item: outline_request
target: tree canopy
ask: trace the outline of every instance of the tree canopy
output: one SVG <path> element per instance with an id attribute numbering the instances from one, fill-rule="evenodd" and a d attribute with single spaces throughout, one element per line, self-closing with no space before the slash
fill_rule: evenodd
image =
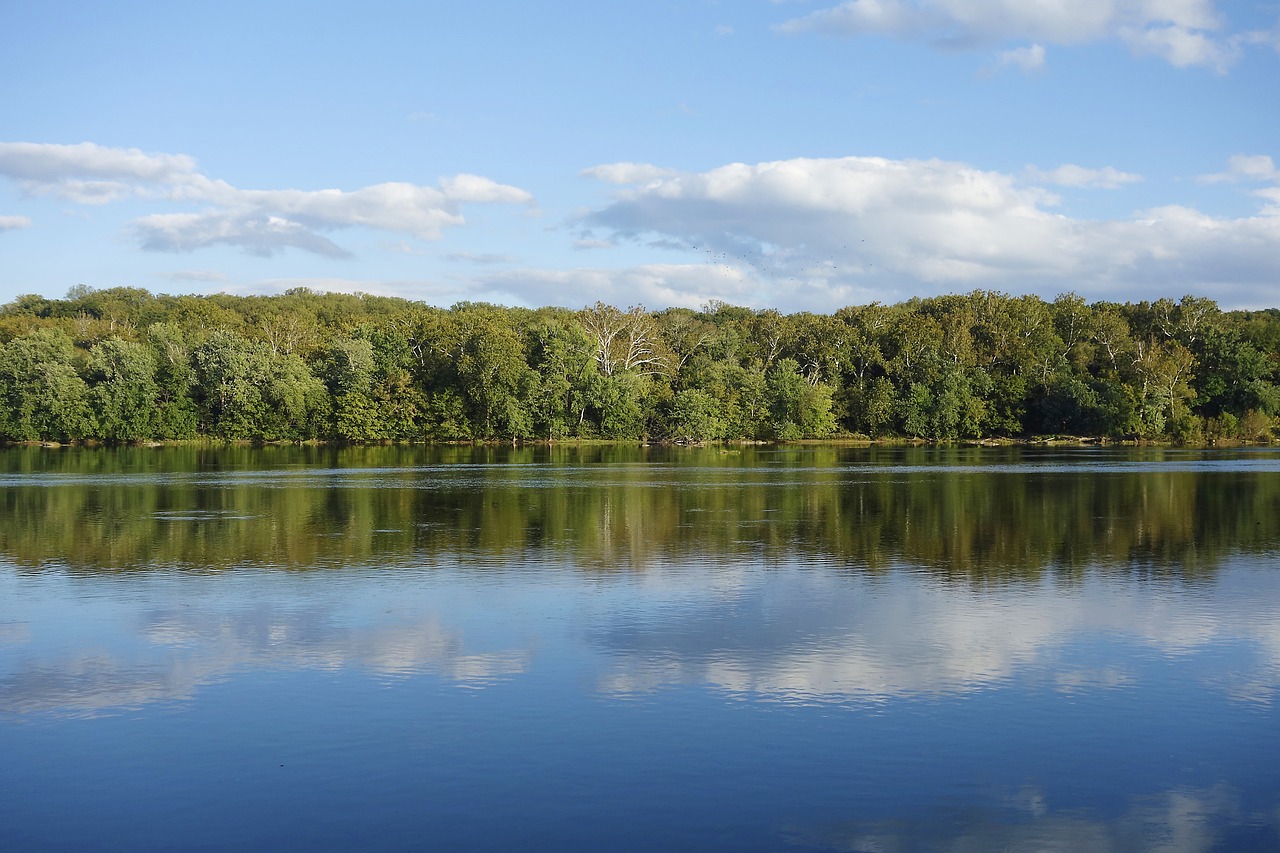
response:
<path id="1" fill-rule="evenodd" d="M 526 309 L 465 302 L 446 310 L 398 298 L 291 290 L 279 296 L 168 296 L 133 288 L 98 290 L 77 285 L 61 300 L 28 295 L 0 308 L 0 440 L 131 442 L 202 437 L 270 441 L 336 440 L 344 442 L 567 439 L 582 438 L 696 441 L 821 438 L 840 435 L 946 440 L 1070 435 L 1200 442 L 1273 439 L 1280 419 L 1280 310 L 1223 311 L 1210 299 L 1194 296 L 1137 303 L 1087 302 L 1073 293 L 1052 300 L 979 291 L 900 303 L 840 307 L 829 315 L 755 310 L 714 302 L 698 310 L 608 306 Z"/>

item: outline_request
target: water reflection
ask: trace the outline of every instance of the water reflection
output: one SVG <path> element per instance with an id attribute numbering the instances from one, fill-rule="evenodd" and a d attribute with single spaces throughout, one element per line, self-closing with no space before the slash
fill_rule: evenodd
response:
<path id="1" fill-rule="evenodd" d="M 577 450 L 238 449 L 55 455 L 41 468 L 27 450 L 0 459 L 0 753 L 21 773 L 0 774 L 0 849 L 89 848 L 108 825 L 122 847 L 162 849 L 189 837 L 222 848 L 421 846 L 425 837 L 442 849 L 672 849 L 980 850 L 1275 849 L 1278 836 L 1276 695 L 1280 694 L 1280 468 L 1276 455 L 1085 451 L 744 450 L 734 453 L 601 448 Z"/>
<path id="2" fill-rule="evenodd" d="M 1210 577 L 1230 555 L 1272 553 L 1280 536 L 1280 453 L 1252 451 L 1213 456 L 1166 451 L 1081 451 L 870 449 L 692 451 L 634 448 L 439 448 L 363 448 L 175 449 L 41 455 L 25 448 L 0 453 L 0 554 L 23 566 L 57 565 L 80 571 L 184 568 L 201 572 L 254 565 L 309 570 L 335 566 L 419 565 L 457 554 L 482 564 L 548 556 L 590 571 L 644 570 L 673 561 L 789 560 L 796 554 L 827 564 L 882 572 L 905 563 L 973 584 L 1077 577 L 1099 565 L 1138 576 Z"/>
<path id="3" fill-rule="evenodd" d="M 1271 705 L 1280 686 L 1280 575 L 1242 557 L 1227 566 L 1213 588 L 1188 595 L 1171 581 L 1162 588 L 1097 571 L 1070 582 L 1052 579 L 997 591 L 959 586 L 908 566 L 887 575 L 836 571 L 811 564 L 748 562 L 731 567 L 675 566 L 601 587 L 574 581 L 570 570 L 542 564 L 507 565 L 481 577 L 459 567 L 377 573 L 346 571 L 314 583 L 303 576 L 244 573 L 233 579 L 187 577 L 180 583 L 49 576 L 26 578 L 0 571 L 0 594 L 32 613 L 29 621 L 7 623 L 0 633 L 0 711 L 82 713 L 191 699 L 200 687 L 248 670 L 357 670 L 384 676 L 430 675 L 476 689 L 528 673 L 537 655 L 591 662 L 583 673 L 604 697 L 635 698 L 682 686 L 708 687 L 729 696 L 796 704 L 879 703 L 910 697 L 960 695 L 1012 684 L 1065 695 L 1146 687 L 1142 673 L 1153 657 L 1175 662 L 1184 677 L 1233 700 Z"/>
<path id="4" fill-rule="evenodd" d="M 1037 788 L 1024 788 L 960 815 L 953 812 L 921 816 L 917 815 L 877 823 L 833 822 L 817 826 L 789 828 L 783 833 L 789 842 L 801 847 L 857 853 L 892 853 L 915 850 L 942 850 L 979 853 L 991 851 L 1050 851 L 1104 853 L 1141 850 L 1171 853 L 1202 853 L 1223 849 L 1264 850 L 1280 833 L 1280 803 L 1252 811 L 1242 806 L 1238 792 L 1224 784 L 1205 789 L 1176 789 L 1127 801 L 1121 813 L 1113 817 L 1091 811 L 1054 808 L 1050 797 Z"/>
<path id="5" fill-rule="evenodd" d="M 0 564 L 0 598 L 21 603 L 33 618 L 0 629 L 0 712 L 24 714 L 85 715 L 139 708 L 155 702 L 189 702 L 204 687 L 247 672 L 355 669 L 388 679 L 431 673 L 466 688 L 481 688 L 526 671 L 535 649 L 467 640 L 460 626 L 447 622 L 448 614 L 422 605 L 413 590 L 400 585 L 394 598 L 383 594 L 345 602 L 339 590 L 320 595 L 261 576 L 244 579 L 228 590 L 207 579 L 188 578 L 185 588 L 142 584 L 104 588 L 111 580 L 28 586 L 13 579 Z"/>
<path id="6" fill-rule="evenodd" d="M 615 614 L 590 637 L 609 654 L 610 664 L 600 681 L 601 691 L 622 696 L 678 685 L 711 685 L 731 694 L 793 702 L 881 701 L 897 697 L 971 692 L 1003 683 L 1019 675 L 1044 681 L 1047 688 L 1064 693 L 1133 686 L 1139 677 L 1122 666 L 1153 654 L 1182 659 L 1185 669 L 1237 699 L 1271 703 L 1280 682 L 1280 576 L 1248 562 L 1232 570 L 1210 598 L 1141 586 L 1097 572 L 1071 584 L 1049 581 L 996 594 L 953 586 L 905 568 L 888 578 L 804 571 L 766 574 L 726 594 L 691 595 L 682 585 L 642 610 Z M 1074 642 L 1107 643 L 1111 663 L 1081 662 Z M 1196 661 L 1201 652 L 1219 654 L 1228 647 L 1241 665 L 1224 671 L 1218 658 Z"/>

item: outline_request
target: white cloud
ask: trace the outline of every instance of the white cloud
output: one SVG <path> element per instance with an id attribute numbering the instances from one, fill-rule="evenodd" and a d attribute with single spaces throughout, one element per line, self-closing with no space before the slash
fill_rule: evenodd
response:
<path id="1" fill-rule="evenodd" d="M 29 227 L 33 223 L 29 217 L 12 215 L 13 216 L 0 216 L 0 232 L 11 230 L 15 230 Z"/>
<path id="2" fill-rule="evenodd" d="M 1280 172 L 1269 155 L 1234 155 L 1228 159 L 1228 168 L 1226 172 L 1201 176 L 1199 181 L 1206 183 L 1249 181 L 1280 181 Z"/>
<path id="3" fill-rule="evenodd" d="M 849 36 L 873 34 L 907 38 L 924 34 L 933 24 L 932 17 L 925 8 L 900 0 L 856 0 L 834 7 L 813 12 L 806 16 L 788 21 L 778 27 L 781 31 L 789 33 L 812 31 Z"/>
<path id="4" fill-rule="evenodd" d="M 1157 55 L 1176 66 L 1202 65 L 1221 70 L 1233 59 L 1239 39 L 1220 36 L 1224 23 L 1211 0 L 1027 0 L 853 0 L 787 21 L 777 28 L 786 34 L 811 32 L 848 37 L 878 35 L 907 40 L 924 40 L 948 48 L 972 49 L 1016 40 L 1059 45 L 1075 45 L 1111 39 L 1123 41 L 1136 53 Z M 1035 53 L 1012 54 L 1009 61 L 1036 62 Z"/>
<path id="5" fill-rule="evenodd" d="M 438 188 L 402 183 L 384 183 L 352 191 L 331 189 L 315 191 L 289 190 L 240 190 L 212 181 L 200 193 L 220 206 L 198 214 L 158 214 L 138 219 L 134 226 L 143 247 L 152 251 L 188 251 L 216 244 L 236 245 L 251 254 L 268 256 L 290 247 L 332 257 L 346 257 L 349 253 L 318 232 L 358 226 L 407 234 L 420 239 L 438 239 L 443 228 L 461 226 L 465 221 L 459 209 L 462 203 L 529 203 L 533 199 L 526 191 L 474 175 L 461 175 L 442 180 Z"/>
<path id="6" fill-rule="evenodd" d="M 460 174 L 440 181 L 441 190 L 449 202 L 498 203 L 523 204 L 533 203 L 533 196 L 526 191 L 516 187 L 500 184 L 485 177 L 468 174 Z M 383 187 L 412 187 L 407 184 L 384 184 Z M 418 190 L 427 189 L 420 187 L 413 187 Z"/>
<path id="7" fill-rule="evenodd" d="M 187 155 L 144 152 L 138 149 L 123 149 L 100 146 L 93 143 L 65 144 L 12 142 L 0 144 L 0 174 L 14 180 L 26 194 L 34 196 L 50 195 L 80 204 L 99 205 L 134 196 L 153 197 L 199 197 L 201 187 L 212 183 L 198 173 L 195 160 Z"/>
<path id="8" fill-rule="evenodd" d="M 527 305 L 558 305 L 575 308 L 601 301 L 617 305 L 642 304 L 651 308 L 675 306 L 697 308 L 713 298 L 740 305 L 763 305 L 762 283 L 740 269 L 724 264 L 648 264 L 625 269 L 583 268 L 560 270 L 528 269 L 505 271 L 481 278 L 476 282 L 484 291 L 498 298 L 506 297 Z"/>
<path id="9" fill-rule="evenodd" d="M 1046 171 L 1030 166 L 1026 172 L 1031 180 L 1060 186 L 1090 188 L 1115 189 L 1131 183 L 1141 182 L 1142 176 L 1135 174 L 1121 171 L 1109 166 L 1098 169 L 1087 168 L 1074 164 L 1065 164 Z"/>
<path id="10" fill-rule="evenodd" d="M 623 185 L 644 183 L 677 175 L 676 170 L 645 163 L 620 162 L 616 163 L 599 165 L 583 170 L 580 175 L 607 183 Z"/>
<path id="11" fill-rule="evenodd" d="M 225 281 L 228 277 L 219 271 L 195 269 L 193 270 L 180 270 L 164 274 L 164 278 L 177 282 L 199 282 L 208 283 Z"/>
<path id="12" fill-rule="evenodd" d="M 1252 190 L 1250 194 L 1263 200 L 1264 205 L 1261 211 L 1263 215 L 1275 217 L 1280 215 L 1280 170 L 1269 155 L 1236 155 L 1229 158 L 1227 171 L 1198 177 L 1201 183 L 1270 183 L 1270 186 Z"/>
<path id="13" fill-rule="evenodd" d="M 194 159 L 183 155 L 149 154 L 133 149 L 113 149 L 86 143 L 75 145 L 0 142 L 0 173 L 14 179 L 28 194 L 51 194 L 83 204 L 101 204 L 134 195 L 210 206 L 198 212 L 158 213 L 136 219 L 131 228 L 145 250 L 183 252 L 220 244 L 235 246 L 252 255 L 270 256 L 290 247 L 331 257 L 347 257 L 349 253 L 320 232 L 359 227 L 405 234 L 427 240 L 438 238 L 443 229 L 464 224 L 460 206 L 471 203 L 532 204 L 529 192 L 476 175 L 462 174 L 444 178 L 434 187 L 391 181 L 354 190 L 245 190 L 198 173 Z"/>
<path id="14" fill-rule="evenodd" d="M 301 224 L 279 216 L 243 214 L 224 211 L 214 211 L 200 214 L 156 214 L 143 217 L 134 223 L 134 230 L 142 248 L 149 251 L 188 252 L 221 244 L 238 247 L 248 254 L 260 257 L 270 257 L 290 247 L 334 258 L 350 257 L 350 253 Z"/>
<path id="15" fill-rule="evenodd" d="M 524 300 L 496 285 L 486 284 L 490 277 L 475 278 L 470 275 L 458 275 L 446 274 L 437 279 L 392 279 L 333 277 L 289 277 L 267 278 L 250 281 L 218 283 L 217 291 L 237 295 L 277 295 L 293 289 L 304 288 L 312 291 L 394 297 L 440 306 L 448 306 L 463 301 L 483 301 L 510 305 L 525 304 Z M 505 278 L 505 273 L 491 276 L 495 281 Z M 489 263 L 474 260 L 469 263 Z M 548 304 L 549 300 L 537 304 Z M 491 263 L 504 263 L 496 260 Z"/>
<path id="16" fill-rule="evenodd" d="M 1165 60 L 1175 67 L 1206 66 L 1223 73 L 1238 55 L 1238 49 L 1234 41 L 1223 41 L 1204 32 L 1171 25 L 1145 28 L 1123 28 L 1117 33 L 1137 55 L 1154 55 Z"/>
<path id="17" fill-rule="evenodd" d="M 1093 221 L 1073 219 L 1054 210 L 1060 199 L 1042 186 L 1019 182 L 1014 176 L 947 161 L 850 157 L 731 164 L 703 173 L 687 173 L 620 191 L 612 201 L 582 218 L 583 226 L 624 239 L 647 241 L 656 236 L 746 273 L 783 306 L 807 303 L 812 295 L 825 291 L 832 299 L 868 293 L 883 301 L 970 288 L 1009 289 L 1051 296 L 1069 289 L 1101 298 L 1121 287 L 1133 300 L 1172 291 L 1204 293 L 1228 305 L 1253 306 L 1280 301 L 1280 218 L 1270 206 L 1251 217 L 1219 218 L 1177 205 L 1154 208 L 1125 219 Z M 1125 172 L 1054 170 L 1056 180 L 1102 184 L 1129 180 Z"/>
<path id="18" fill-rule="evenodd" d="M 397 297 L 439 305 L 450 305 L 462 300 L 474 300 L 478 298 L 474 289 L 465 283 L 455 283 L 420 280 L 394 280 L 358 279 L 335 277 L 289 277 L 265 279 L 246 285 L 219 287 L 220 291 L 238 294 L 280 294 L 292 289 L 305 288 L 313 291 Z"/>
<path id="19" fill-rule="evenodd" d="M 1258 45 L 1271 48 L 1280 54 L 1280 23 L 1270 30 L 1250 31 L 1239 35 L 1239 43 L 1249 45 Z"/>
<path id="20" fill-rule="evenodd" d="M 65 144 L 9 142 L 0 144 L 0 171 L 14 178 L 48 181 L 58 180 L 70 175 L 104 178 L 125 178 L 157 182 L 173 180 L 175 176 L 195 173 L 195 160 L 185 155 L 147 153 L 135 148 L 123 149 L 100 146 L 93 143 Z"/>
<path id="21" fill-rule="evenodd" d="M 1045 48 L 1038 43 L 1033 45 L 997 52 L 994 65 L 990 70 L 994 72 L 1008 68 L 1013 68 L 1025 73 L 1041 70 L 1045 64 Z"/>
<path id="22" fill-rule="evenodd" d="M 1280 216 L 1280 186 L 1254 190 L 1253 195 L 1263 199 L 1267 202 L 1263 209 L 1263 213 L 1272 216 Z"/>

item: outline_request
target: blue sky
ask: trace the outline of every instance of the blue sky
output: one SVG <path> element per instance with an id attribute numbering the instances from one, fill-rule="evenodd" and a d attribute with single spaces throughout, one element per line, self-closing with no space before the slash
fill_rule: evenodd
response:
<path id="1" fill-rule="evenodd" d="M 155 292 L 273 293 L 296 286 L 397 295 L 445 306 L 460 300 L 577 307 L 593 302 L 695 307 L 714 299 L 760 308 L 830 311 L 844 305 L 978 289 L 1123 300 L 1206 294 L 1227 307 L 1280 307 L 1280 0 L 821 0 L 652 3 L 8 3 L 0 11 L 0 303 L 25 292 L 61 297 L 72 285 L 142 287 Z"/>

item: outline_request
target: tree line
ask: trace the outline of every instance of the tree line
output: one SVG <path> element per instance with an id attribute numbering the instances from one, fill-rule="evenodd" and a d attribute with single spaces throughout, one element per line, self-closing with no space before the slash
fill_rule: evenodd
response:
<path id="1" fill-rule="evenodd" d="M 62 300 L 26 295 L 0 307 L 0 440 L 132 442 L 199 438 L 268 441 L 497 441 L 584 439 L 699 441 L 857 436 L 946 440 L 1064 435 L 1199 442 L 1273 439 L 1280 419 L 1280 310 L 1222 311 L 1213 300 L 1196 296 L 1136 303 L 1088 302 L 1073 293 L 1049 300 L 986 291 L 840 309 L 829 315 L 755 310 L 712 301 L 700 310 L 620 308 L 600 303 L 578 310 L 461 303 L 446 309 L 398 298 L 291 290 L 279 296 L 158 296 L 134 287 L 97 290 L 77 285 Z"/>

